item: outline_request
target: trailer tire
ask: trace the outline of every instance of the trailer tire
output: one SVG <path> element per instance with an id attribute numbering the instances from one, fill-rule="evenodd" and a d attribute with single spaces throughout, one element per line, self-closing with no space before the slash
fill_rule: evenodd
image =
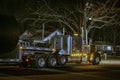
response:
<path id="1" fill-rule="evenodd" d="M 65 56 L 59 56 L 59 58 L 58 62 L 59 60 L 58 64 L 62 66 L 64 66 L 67 62 L 67 57 Z"/>
<path id="2" fill-rule="evenodd" d="M 100 55 L 101 54 L 98 53 L 94 54 L 94 58 L 92 62 L 93 65 L 98 65 L 100 63 L 101 59 Z"/>
<path id="3" fill-rule="evenodd" d="M 38 68 L 42 68 L 45 67 L 46 64 L 45 59 L 42 55 L 41 57 L 39 57 L 37 58 L 35 64 L 36 62 L 36 67 Z"/>
<path id="4" fill-rule="evenodd" d="M 50 55 L 47 59 L 47 66 L 50 67 L 55 67 L 57 64 L 57 60 L 55 56 L 54 55 Z"/>

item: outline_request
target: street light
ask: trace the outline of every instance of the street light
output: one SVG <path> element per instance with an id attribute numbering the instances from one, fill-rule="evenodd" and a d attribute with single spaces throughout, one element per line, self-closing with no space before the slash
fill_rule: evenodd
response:
<path id="1" fill-rule="evenodd" d="M 89 18 L 87 19 L 91 21 L 92 19 L 93 18 Z"/>
<path id="2" fill-rule="evenodd" d="M 78 33 L 74 33 L 74 36 L 78 36 Z"/>

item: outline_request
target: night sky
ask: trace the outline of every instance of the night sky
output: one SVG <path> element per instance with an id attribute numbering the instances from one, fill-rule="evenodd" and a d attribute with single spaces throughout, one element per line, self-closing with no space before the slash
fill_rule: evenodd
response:
<path id="1" fill-rule="evenodd" d="M 19 23 L 16 19 L 15 14 L 21 11 L 23 11 L 22 9 L 22 5 L 23 1 L 21 0 L 0 0 L 0 53 L 8 52 L 12 50 L 16 47 L 17 43 L 18 43 L 19 37 L 22 33 L 23 31 L 22 32 L 21 27 Z"/>

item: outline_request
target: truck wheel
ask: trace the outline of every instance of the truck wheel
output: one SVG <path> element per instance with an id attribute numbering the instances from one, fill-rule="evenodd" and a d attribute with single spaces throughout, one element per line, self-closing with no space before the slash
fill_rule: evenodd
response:
<path id="1" fill-rule="evenodd" d="M 45 65 L 46 64 L 45 59 L 44 57 L 38 57 L 36 61 L 36 67 L 39 68 L 43 68 Z"/>
<path id="2" fill-rule="evenodd" d="M 60 56 L 59 60 L 59 64 L 63 66 L 64 65 L 67 63 L 67 59 L 66 56 Z"/>
<path id="3" fill-rule="evenodd" d="M 49 56 L 47 60 L 48 64 L 47 63 L 48 67 L 55 67 L 57 63 L 57 60 L 55 56 L 54 55 L 50 55 L 52 56 Z"/>
<path id="4" fill-rule="evenodd" d="M 95 54 L 94 57 L 93 61 L 92 62 L 93 65 L 98 65 L 100 63 L 101 59 L 100 55 L 99 54 Z"/>

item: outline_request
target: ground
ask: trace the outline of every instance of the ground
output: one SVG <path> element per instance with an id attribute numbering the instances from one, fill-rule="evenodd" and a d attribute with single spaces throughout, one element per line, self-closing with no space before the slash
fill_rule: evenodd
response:
<path id="1" fill-rule="evenodd" d="M 33 68 L 21 68 L 17 66 L 0 66 L 0 80 L 39 80 L 37 79 L 42 80 L 119 80 L 120 68 L 120 59 L 111 59 L 105 60 L 103 59 L 99 65 L 94 65 L 87 63 L 75 64 L 77 63 L 69 63 L 65 66 L 64 67 L 50 68 L 37 69 Z"/>

